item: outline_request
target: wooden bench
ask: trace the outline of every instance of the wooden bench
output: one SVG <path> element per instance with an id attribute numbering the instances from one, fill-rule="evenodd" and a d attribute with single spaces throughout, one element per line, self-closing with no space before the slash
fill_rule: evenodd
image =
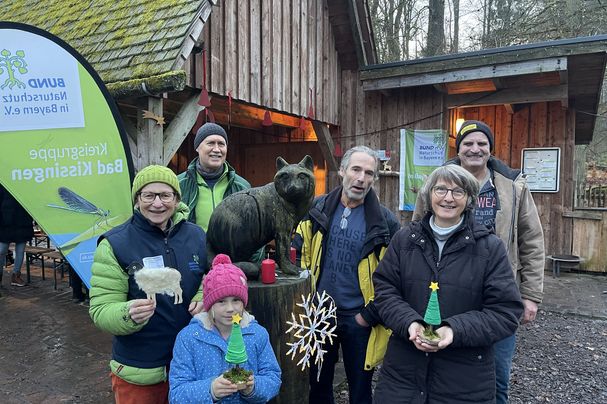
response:
<path id="1" fill-rule="evenodd" d="M 566 269 L 575 269 L 579 268 L 580 261 L 582 261 L 580 257 L 572 255 L 549 255 L 545 257 L 552 261 L 552 267 L 553 277 L 559 277 L 561 268 Z"/>
<path id="2" fill-rule="evenodd" d="M 60 251 L 53 250 L 53 251 L 48 252 L 41 254 L 46 258 L 51 259 L 53 263 L 53 271 L 54 285 L 54 289 L 57 290 L 57 271 L 60 270 L 61 272 L 61 278 L 62 280 L 66 271 L 69 273 L 69 263 L 65 258 Z"/>
<path id="3" fill-rule="evenodd" d="M 46 248 L 50 248 L 50 240 L 47 234 L 40 230 L 35 230 L 34 233 L 33 237 L 29 244 L 37 247 L 43 245 L 41 246 L 46 246 Z"/>
<path id="4" fill-rule="evenodd" d="M 42 275 L 43 281 L 45 278 L 44 253 L 48 253 L 55 250 L 51 248 L 47 248 L 34 246 L 26 245 L 25 250 L 26 260 L 25 258 L 26 264 L 27 282 L 29 283 L 31 282 L 30 269 L 30 264 L 32 261 L 37 259 L 41 261 Z"/>

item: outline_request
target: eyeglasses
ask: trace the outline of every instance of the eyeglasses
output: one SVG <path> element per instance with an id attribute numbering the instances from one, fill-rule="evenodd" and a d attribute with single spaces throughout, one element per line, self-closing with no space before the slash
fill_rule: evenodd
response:
<path id="1" fill-rule="evenodd" d="M 152 203 L 155 201 L 156 197 L 159 197 L 161 202 L 162 202 L 166 203 L 171 202 L 175 199 L 175 195 L 177 195 L 173 192 L 164 192 L 160 193 L 148 192 L 141 192 L 139 194 L 141 201 L 145 202 L 146 203 Z"/>
<path id="2" fill-rule="evenodd" d="M 340 222 L 340 229 L 343 230 L 347 228 L 348 224 L 348 222 L 347 218 L 349 217 L 351 213 L 351 209 L 347 207 L 346 206 L 342 214 Z"/>
<path id="3" fill-rule="evenodd" d="M 432 188 L 434 194 L 438 197 L 445 197 L 450 190 L 451 193 L 453 198 L 457 200 L 464 198 L 466 196 L 466 192 L 465 190 L 461 188 L 457 188 L 451 189 L 444 187 L 440 186 L 436 186 Z"/>

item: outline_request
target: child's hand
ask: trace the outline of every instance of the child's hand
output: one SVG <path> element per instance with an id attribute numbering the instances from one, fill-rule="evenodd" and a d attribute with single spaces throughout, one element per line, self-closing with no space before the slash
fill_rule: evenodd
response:
<path id="1" fill-rule="evenodd" d="M 211 387 L 213 395 L 218 399 L 228 396 L 238 391 L 237 385 L 226 379 L 221 375 L 212 382 Z"/>
<path id="2" fill-rule="evenodd" d="M 242 395 L 247 396 L 251 395 L 254 389 L 254 376 L 252 375 L 250 375 L 245 387 L 241 392 Z"/>

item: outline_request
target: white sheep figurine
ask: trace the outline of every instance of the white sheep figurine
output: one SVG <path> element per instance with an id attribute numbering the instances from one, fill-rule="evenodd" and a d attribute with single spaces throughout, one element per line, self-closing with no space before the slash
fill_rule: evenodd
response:
<path id="1" fill-rule="evenodd" d="M 156 293 L 166 294 L 170 296 L 175 296 L 174 304 L 179 304 L 183 302 L 182 293 L 182 288 L 180 287 L 181 275 L 179 271 L 175 269 L 167 267 L 161 268 L 142 268 L 135 271 L 134 276 L 136 282 L 140 289 L 146 293 L 148 299 L 152 299 L 156 303 Z"/>

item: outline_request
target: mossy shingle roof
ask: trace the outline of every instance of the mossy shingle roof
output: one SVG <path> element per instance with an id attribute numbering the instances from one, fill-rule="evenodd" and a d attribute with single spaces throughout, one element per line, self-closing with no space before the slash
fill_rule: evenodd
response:
<path id="1" fill-rule="evenodd" d="M 84 56 L 93 66 L 105 83 L 111 83 L 151 77 L 165 74 L 181 67 L 176 65 L 187 37 L 205 7 L 216 1 L 202 0 L 51 0 L 31 1 L 25 0 L 0 0 L 0 15 L 2 20 L 25 23 L 44 29 L 64 40 Z"/>

